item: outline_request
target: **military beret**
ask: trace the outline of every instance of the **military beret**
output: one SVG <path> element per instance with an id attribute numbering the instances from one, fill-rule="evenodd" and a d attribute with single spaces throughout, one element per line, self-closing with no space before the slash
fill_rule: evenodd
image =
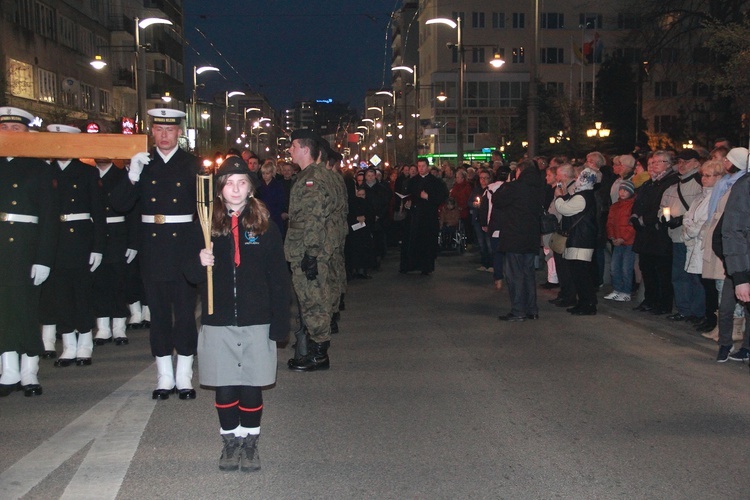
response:
<path id="1" fill-rule="evenodd" d="M 217 177 L 226 175 L 239 174 L 249 174 L 250 172 L 246 163 L 240 158 L 236 156 L 228 156 L 216 172 Z"/>
<path id="2" fill-rule="evenodd" d="M 321 144 L 321 139 L 316 133 L 311 130 L 307 129 L 297 129 L 292 132 L 291 137 L 292 142 L 297 139 L 310 139 L 315 141 Z"/>

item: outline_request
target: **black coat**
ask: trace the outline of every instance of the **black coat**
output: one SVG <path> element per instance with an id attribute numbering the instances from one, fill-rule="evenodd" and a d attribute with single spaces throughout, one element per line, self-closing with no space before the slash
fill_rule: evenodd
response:
<path id="1" fill-rule="evenodd" d="M 437 256 L 439 227 L 438 208 L 448 198 L 448 192 L 444 183 L 440 179 L 428 173 L 425 177 L 417 176 L 410 179 L 408 187 L 409 199 L 411 203 L 408 219 L 408 232 L 406 240 L 402 246 L 401 267 L 402 271 L 420 270 L 426 273 L 432 272 L 434 268 L 434 262 Z M 427 200 L 420 198 L 423 190 L 429 195 Z"/>
<path id="2" fill-rule="evenodd" d="M 657 216 L 663 194 L 667 188 L 679 181 L 679 174 L 672 172 L 655 182 L 651 180 L 646 181 L 637 191 L 632 211 L 631 219 L 636 230 L 636 234 L 633 249 L 637 253 L 660 256 L 672 256 L 672 241 L 668 234 L 666 225 L 660 224 Z M 642 227 L 635 219 L 642 218 L 643 223 Z"/>
<path id="3" fill-rule="evenodd" d="M 499 231 L 499 244 L 498 251 L 516 253 L 537 253 L 539 249 L 541 240 L 540 218 L 543 210 L 544 181 L 539 169 L 532 167 L 526 167 L 517 177 L 515 181 L 503 183 L 493 194 L 493 211 L 498 211 Z"/>
<path id="4" fill-rule="evenodd" d="M 585 208 L 580 212 L 571 216 L 563 216 L 560 225 L 562 233 L 568 235 L 566 247 L 575 248 L 596 249 L 598 241 L 598 226 L 597 222 L 598 206 L 596 198 L 596 192 L 592 190 L 586 190 L 570 195 L 566 194 L 562 199 L 567 200 L 575 196 L 581 196 L 585 201 Z"/>
<path id="5" fill-rule="evenodd" d="M 103 258 L 103 263 L 121 263 L 126 261 L 125 253 L 128 248 L 137 249 L 137 233 L 140 216 L 134 209 L 128 212 L 121 212 L 114 209 L 111 200 L 111 193 L 127 174 L 125 170 L 112 165 L 104 176 L 100 178 L 103 191 L 103 199 L 106 218 L 125 216 L 125 222 L 107 223 L 106 230 L 106 243 Z"/>
<path id="6" fill-rule="evenodd" d="M 90 219 L 60 222 L 58 246 L 54 267 L 71 269 L 89 266 L 90 254 L 93 252 L 103 254 L 106 244 L 106 220 L 102 188 L 97 168 L 73 159 L 64 170 L 60 169 L 58 162 L 52 162 L 53 182 L 59 202 L 59 215 L 89 213 Z"/>
<path id="7" fill-rule="evenodd" d="M 0 222 L 0 259 L 4 265 L 0 266 L 0 283 L 7 286 L 32 286 L 30 275 L 32 265 L 37 264 L 52 268 L 54 261 L 57 247 L 59 220 L 59 214 L 53 188 L 52 169 L 48 164 L 41 160 L 29 158 L 15 158 L 9 162 L 4 157 L 0 159 L 0 212 L 39 217 L 38 224 Z"/>
<path id="8" fill-rule="evenodd" d="M 126 175 L 112 192 L 111 201 L 114 209 L 126 212 L 135 208 L 141 215 L 179 215 L 196 214 L 196 176 L 199 172 L 199 159 L 179 148 L 166 164 L 156 150 L 152 150 L 150 163 L 145 165 L 139 181 L 134 186 Z M 154 224 L 140 222 L 139 239 L 139 260 L 143 278 L 147 281 L 174 281 L 181 277 L 185 246 L 185 241 L 189 241 L 193 233 L 201 231 L 195 223 L 184 223 Z"/>
<path id="9" fill-rule="evenodd" d="M 727 274 L 731 276 L 735 285 L 742 284 L 750 282 L 750 177 L 746 174 L 736 181 L 732 187 L 723 213 L 721 225 L 722 247 Z"/>
<path id="10" fill-rule="evenodd" d="M 215 261 L 213 268 L 213 314 L 209 316 L 207 308 L 207 269 L 201 265 L 199 253 L 204 244 L 202 237 L 193 239 L 189 246 L 190 254 L 185 263 L 184 272 L 188 281 L 200 285 L 202 308 L 201 320 L 204 325 L 221 326 L 244 326 L 270 324 L 269 339 L 283 342 L 288 336 L 290 325 L 291 281 L 284 254 L 280 232 L 274 223 L 270 223 L 267 231 L 262 235 L 256 235 L 240 226 L 240 267 L 234 266 L 234 243 L 232 234 L 212 238 Z"/>

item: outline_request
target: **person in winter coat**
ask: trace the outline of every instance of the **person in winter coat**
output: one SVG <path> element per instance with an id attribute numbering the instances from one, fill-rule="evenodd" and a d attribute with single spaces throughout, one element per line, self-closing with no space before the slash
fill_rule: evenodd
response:
<path id="1" fill-rule="evenodd" d="M 594 253 L 597 243 L 598 226 L 597 221 L 597 206 L 594 189 L 597 179 L 597 173 L 589 168 L 585 168 L 579 175 L 575 183 L 573 195 L 565 194 L 555 200 L 555 208 L 562 217 L 561 224 L 561 230 L 567 234 L 566 246 L 562 256 L 570 264 L 577 294 L 577 304 L 566 311 L 574 315 L 595 315 L 597 311 L 597 302 L 595 284 L 597 277 L 597 270 L 596 265 L 593 261 Z"/>
<path id="2" fill-rule="evenodd" d="M 700 279 L 705 295 L 705 315 L 701 322 L 696 325 L 696 330 L 700 332 L 710 332 L 717 326 L 718 292 L 715 278 L 702 277 L 706 237 L 710 224 L 708 220 L 708 207 L 713 189 L 718 180 L 726 174 L 721 161 L 711 160 L 703 164 L 700 169 L 702 184 L 702 193 L 683 217 L 682 232 L 683 239 L 687 249 L 687 256 L 685 266 L 686 272 L 696 276 Z M 707 244 L 710 248 L 710 239 Z"/>
<path id="3" fill-rule="evenodd" d="M 219 464 L 221 470 L 240 470 L 248 472 L 260 469 L 260 461 L 257 449 L 263 408 L 262 388 L 276 382 L 277 356 L 276 342 L 287 340 L 290 323 L 291 286 L 279 229 L 269 218 L 269 213 L 263 203 L 254 198 L 249 172 L 241 159 L 232 158 L 223 163 L 216 175 L 216 192 L 211 223 L 211 248 L 198 251 L 203 242 L 195 242 L 195 257 L 189 261 L 185 274 L 188 280 L 201 286 L 202 298 L 201 328 L 198 343 L 201 385 L 216 387 L 215 405 L 220 423 L 220 431 L 224 444 Z M 213 292 L 213 314 L 208 313 L 206 266 L 212 266 Z"/>
<path id="4" fill-rule="evenodd" d="M 671 280 L 672 242 L 668 234 L 668 227 L 659 221 L 661 199 L 667 188 L 679 181 L 679 174 L 673 169 L 674 157 L 672 153 L 667 151 L 656 151 L 648 160 L 648 171 L 650 178 L 638 189 L 631 216 L 631 222 L 636 230 L 636 235 L 633 250 L 639 254 L 639 264 L 642 275 L 645 297 L 643 302 L 633 309 L 658 315 L 671 313 L 673 300 L 673 289 Z"/>
<path id="5" fill-rule="evenodd" d="M 534 260 L 539 251 L 541 236 L 540 222 L 542 211 L 544 180 L 534 160 L 525 160 L 518 163 L 516 180 L 504 183 L 493 195 L 493 210 L 499 211 L 499 242 L 498 251 L 505 252 L 504 263 L 504 274 L 511 300 L 511 312 L 498 318 L 504 321 L 524 321 L 528 319 L 538 319 L 538 312 Z"/>
<path id="6" fill-rule="evenodd" d="M 635 237 L 635 230 L 629 221 L 634 201 L 634 195 L 635 189 L 631 181 L 626 180 L 619 183 L 619 200 L 610 207 L 606 228 L 607 236 L 613 247 L 611 262 L 611 276 L 613 291 L 603 298 L 621 302 L 630 301 L 631 297 L 635 256 L 632 247 Z"/>

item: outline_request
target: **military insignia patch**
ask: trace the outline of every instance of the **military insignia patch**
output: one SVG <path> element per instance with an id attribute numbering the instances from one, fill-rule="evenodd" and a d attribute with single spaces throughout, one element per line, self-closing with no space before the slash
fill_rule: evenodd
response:
<path id="1" fill-rule="evenodd" d="M 314 182 L 312 180 L 308 180 L 309 181 L 306 181 L 305 185 L 307 186 L 305 187 L 310 187 L 314 185 Z"/>

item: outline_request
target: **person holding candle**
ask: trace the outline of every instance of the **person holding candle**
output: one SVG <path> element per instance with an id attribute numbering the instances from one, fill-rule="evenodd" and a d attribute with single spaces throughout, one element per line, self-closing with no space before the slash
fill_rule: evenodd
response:
<path id="1" fill-rule="evenodd" d="M 636 231 L 633 249 L 639 256 L 639 265 L 642 272 L 645 298 L 634 310 L 660 315 L 672 312 L 673 290 L 671 279 L 672 242 L 668 234 L 666 225 L 659 222 L 663 212 L 660 208 L 662 197 L 667 188 L 679 181 L 679 174 L 673 169 L 674 157 L 670 151 L 655 151 L 648 160 L 649 179 L 637 190 L 630 221 Z"/>

